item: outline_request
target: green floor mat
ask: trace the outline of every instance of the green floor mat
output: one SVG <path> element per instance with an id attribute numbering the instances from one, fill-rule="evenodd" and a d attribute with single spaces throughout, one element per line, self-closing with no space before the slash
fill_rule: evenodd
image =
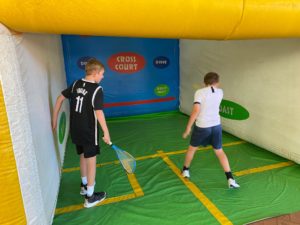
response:
<path id="1" fill-rule="evenodd" d="M 225 176 L 212 149 L 202 147 L 196 154 L 191 167 L 191 180 L 187 181 L 178 176 L 178 172 L 181 168 L 185 156 L 184 151 L 190 142 L 181 138 L 189 117 L 176 112 L 109 120 L 108 124 L 113 142 L 137 158 L 137 166 L 135 175 L 128 177 L 118 162 L 114 151 L 102 143 L 101 154 L 97 160 L 100 166 L 97 170 L 96 190 L 105 190 L 108 194 L 107 202 L 94 208 L 88 209 L 82 209 L 83 198 L 79 194 L 80 175 L 79 170 L 79 160 L 73 145 L 69 139 L 66 153 L 64 167 L 58 200 L 56 214 L 53 221 L 54 225 L 92 224 L 119 225 L 157 224 L 166 225 L 170 224 L 175 225 L 195 224 L 199 225 L 230 224 L 245 224 L 260 219 L 293 212 L 300 211 L 300 184 L 300 166 L 292 163 L 285 159 L 249 143 L 243 141 L 225 132 L 223 134 L 223 145 L 230 162 L 232 170 L 237 174 L 236 178 L 242 187 L 236 190 L 228 189 Z M 158 154 L 157 150 L 167 154 Z M 132 182 L 138 184 L 133 186 Z"/>

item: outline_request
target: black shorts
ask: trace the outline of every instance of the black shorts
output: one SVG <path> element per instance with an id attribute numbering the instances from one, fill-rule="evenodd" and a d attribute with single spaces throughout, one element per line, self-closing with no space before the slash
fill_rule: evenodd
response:
<path id="1" fill-rule="evenodd" d="M 83 153 L 84 154 L 84 158 L 90 158 L 96 156 L 98 154 L 100 154 L 100 149 L 99 145 L 76 145 L 77 153 L 79 155 Z"/>

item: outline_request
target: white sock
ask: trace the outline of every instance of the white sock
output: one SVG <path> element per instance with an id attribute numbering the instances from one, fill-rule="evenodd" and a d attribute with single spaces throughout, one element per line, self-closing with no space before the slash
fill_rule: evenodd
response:
<path id="1" fill-rule="evenodd" d="M 89 197 L 93 195 L 94 191 L 94 185 L 92 186 L 87 186 L 87 196 Z"/>
<path id="2" fill-rule="evenodd" d="M 87 183 L 87 177 L 81 177 L 82 183 L 84 185 L 88 184 Z"/>

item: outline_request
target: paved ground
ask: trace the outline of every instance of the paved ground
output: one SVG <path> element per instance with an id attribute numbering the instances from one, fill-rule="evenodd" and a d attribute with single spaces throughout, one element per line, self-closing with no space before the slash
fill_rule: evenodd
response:
<path id="1" fill-rule="evenodd" d="M 253 223 L 250 224 L 253 225 L 300 225 L 300 212 L 297 212 L 297 213 L 285 215 L 268 219 L 261 221 Z"/>

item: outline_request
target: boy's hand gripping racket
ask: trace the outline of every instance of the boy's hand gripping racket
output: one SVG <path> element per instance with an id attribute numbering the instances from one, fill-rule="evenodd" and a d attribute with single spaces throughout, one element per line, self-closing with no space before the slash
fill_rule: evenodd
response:
<path id="1" fill-rule="evenodd" d="M 132 155 L 125 151 L 121 149 L 115 145 L 111 142 L 109 144 L 114 151 L 116 152 L 117 156 L 123 167 L 126 171 L 128 173 L 134 173 L 136 166 L 136 161 L 134 157 Z"/>

